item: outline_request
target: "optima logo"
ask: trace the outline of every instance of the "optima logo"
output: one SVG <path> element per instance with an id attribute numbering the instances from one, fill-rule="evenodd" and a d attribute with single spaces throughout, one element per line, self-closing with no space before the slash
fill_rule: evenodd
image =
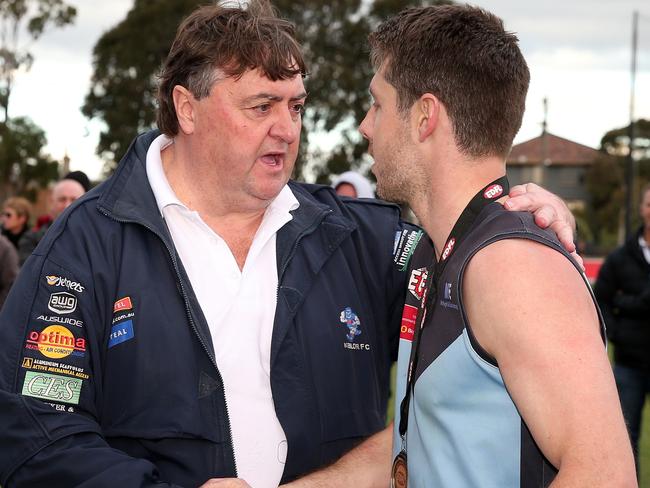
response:
<path id="1" fill-rule="evenodd" d="M 69 288 L 67 289 L 76 291 L 80 293 L 84 291 L 85 287 L 78 282 L 72 281 L 65 277 L 52 275 L 45 276 L 48 286 L 59 286 Z"/>
<path id="2" fill-rule="evenodd" d="M 73 355 L 83 356 L 85 353 L 85 339 L 81 338 L 75 338 L 71 331 L 64 326 L 56 325 L 50 325 L 41 332 L 31 331 L 27 341 L 28 345 L 32 345 L 31 349 L 37 349 L 44 356 L 49 358 L 58 359 Z"/>
<path id="3" fill-rule="evenodd" d="M 77 298 L 70 293 L 66 292 L 60 292 L 51 294 L 48 304 L 48 309 L 56 313 L 62 314 L 66 314 L 71 313 L 76 310 L 77 302 Z"/>

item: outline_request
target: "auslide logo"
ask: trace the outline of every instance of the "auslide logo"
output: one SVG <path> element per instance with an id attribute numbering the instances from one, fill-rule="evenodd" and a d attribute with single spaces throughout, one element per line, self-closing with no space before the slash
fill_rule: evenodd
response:
<path id="1" fill-rule="evenodd" d="M 455 244 L 456 240 L 456 239 L 452 237 L 447 243 L 442 254 L 441 259 L 443 261 L 447 259 L 451 253 Z"/>
<path id="2" fill-rule="evenodd" d="M 498 184 L 494 184 L 487 188 L 483 194 L 485 199 L 494 199 L 502 195 L 503 193 L 503 188 L 502 186 Z"/>
<path id="3" fill-rule="evenodd" d="M 421 301 L 423 297 L 424 293 L 425 285 L 428 273 L 427 269 L 424 267 L 412 271 L 411 274 L 408 285 L 408 289 L 417 299 Z"/>
<path id="4" fill-rule="evenodd" d="M 85 287 L 78 282 L 72 281 L 65 277 L 53 275 L 47 275 L 45 278 L 49 286 L 60 286 L 68 288 L 69 290 L 73 290 L 81 293 L 84 291 Z"/>
<path id="5" fill-rule="evenodd" d="M 77 298 L 70 293 L 66 292 L 60 292 L 51 294 L 48 304 L 48 309 L 56 313 L 62 314 L 66 314 L 74 312 L 76 308 L 77 304 Z"/>

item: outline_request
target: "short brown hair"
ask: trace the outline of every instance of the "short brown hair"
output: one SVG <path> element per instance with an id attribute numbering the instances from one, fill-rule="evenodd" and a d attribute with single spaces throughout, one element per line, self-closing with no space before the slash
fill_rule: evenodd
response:
<path id="1" fill-rule="evenodd" d="M 219 75 L 241 77 L 247 70 L 258 69 L 272 81 L 291 78 L 299 74 L 305 76 L 306 69 L 300 45 L 296 40 L 293 24 L 277 17 L 271 5 L 266 0 L 252 0 L 246 9 L 216 5 L 199 7 L 181 23 L 159 78 L 157 123 L 160 130 L 168 136 L 175 136 L 179 129 L 172 93 L 176 85 L 185 86 L 197 100 L 208 96 L 214 83 L 219 80 Z"/>
<path id="2" fill-rule="evenodd" d="M 466 5 L 445 5 L 406 9 L 382 24 L 369 38 L 373 66 L 378 71 L 383 65 L 386 79 L 396 89 L 399 108 L 404 114 L 424 93 L 432 93 L 444 104 L 452 124 L 457 147 L 464 153 L 473 157 L 494 156 L 504 157 L 509 153 L 513 140 L 521 125 L 530 75 L 515 35 L 505 31 L 502 20 L 483 9 Z"/>
<path id="3" fill-rule="evenodd" d="M 26 222 L 29 222 L 32 207 L 31 203 L 26 199 L 22 197 L 11 197 L 4 201 L 3 208 L 9 208 L 15 211 L 18 216 L 22 217 L 22 216 L 26 217 Z"/>

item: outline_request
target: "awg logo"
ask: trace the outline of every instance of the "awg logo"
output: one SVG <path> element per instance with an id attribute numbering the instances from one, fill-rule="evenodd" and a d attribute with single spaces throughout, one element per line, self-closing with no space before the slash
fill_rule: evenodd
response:
<path id="1" fill-rule="evenodd" d="M 60 292 L 51 294 L 48 304 L 48 309 L 56 313 L 61 314 L 66 314 L 74 312 L 76 308 L 77 304 L 77 298 L 73 294 L 66 292 Z"/>

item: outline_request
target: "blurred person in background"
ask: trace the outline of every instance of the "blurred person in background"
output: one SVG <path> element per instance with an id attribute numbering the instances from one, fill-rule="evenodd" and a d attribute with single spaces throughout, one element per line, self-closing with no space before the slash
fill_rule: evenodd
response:
<path id="1" fill-rule="evenodd" d="M 18 273 L 18 257 L 16 249 L 8 239 L 4 236 L 0 235 L 0 310 Z"/>
<path id="2" fill-rule="evenodd" d="M 10 197 L 4 203 L 2 217 L 2 233 L 13 245 L 17 249 L 19 249 L 21 239 L 25 236 L 29 229 L 29 221 L 32 208 L 31 203 L 26 199 L 22 197 Z"/>
<path id="3" fill-rule="evenodd" d="M 66 175 L 53 186 L 50 194 L 49 203 L 49 213 L 38 218 L 34 228 L 25 234 L 18 246 L 19 263 L 22 266 L 27 258 L 29 257 L 53 222 L 75 201 L 88 191 L 90 187 L 90 182 L 87 176 L 82 171 L 75 171 Z"/>
<path id="4" fill-rule="evenodd" d="M 604 317 L 609 340 L 614 344 L 614 373 L 625 419 L 630 433 L 638 468 L 638 447 L 642 418 L 642 413 L 647 394 L 650 390 L 650 198 L 650 185 L 646 185 L 641 191 L 640 213 L 642 224 L 635 234 L 606 258 L 600 270 L 594 289 L 596 296 Z"/>
<path id="5" fill-rule="evenodd" d="M 338 195 L 354 198 L 375 198 L 374 191 L 372 185 L 368 179 L 359 173 L 354 171 L 346 171 L 334 179 L 331 185 L 335 190 Z"/>

